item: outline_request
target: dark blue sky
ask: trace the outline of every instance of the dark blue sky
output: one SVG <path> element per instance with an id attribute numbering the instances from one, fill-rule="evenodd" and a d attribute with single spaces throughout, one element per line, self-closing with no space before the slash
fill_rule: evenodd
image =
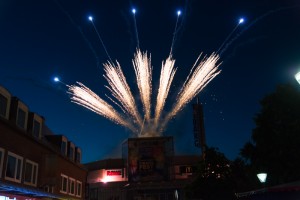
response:
<path id="1" fill-rule="evenodd" d="M 61 1 L 49 0 L 45 1 L 33 0 L 22 1 L 18 0 L 5 0 L 0 2 L 0 84 L 6 88 L 15 96 L 19 97 L 31 110 L 45 117 L 47 126 L 56 133 L 65 135 L 83 150 L 83 163 L 111 157 L 121 156 L 120 145 L 130 134 L 127 130 L 94 113 L 70 102 L 65 85 L 52 82 L 53 76 L 58 75 L 64 83 L 72 84 L 79 80 L 103 97 L 110 92 L 103 86 L 107 84 L 104 78 L 102 64 L 108 59 L 91 24 L 87 19 L 89 14 L 93 15 L 95 24 L 112 59 L 119 61 L 134 93 L 137 94 L 134 73 L 131 63 L 136 44 L 131 7 L 135 6 L 137 10 L 136 18 L 141 50 L 151 53 L 153 72 L 153 88 L 156 88 L 162 60 L 168 56 L 176 20 L 176 10 L 180 8 L 184 12 L 179 21 L 179 29 L 174 48 L 174 55 L 178 69 L 167 101 L 171 103 L 190 70 L 199 53 L 209 54 L 216 51 L 236 25 L 240 17 L 245 17 L 246 23 L 239 26 L 231 38 L 232 42 L 221 56 L 222 72 L 199 94 L 204 106 L 205 123 L 207 144 L 219 148 L 228 158 L 233 159 L 238 155 L 240 147 L 251 138 L 251 132 L 255 125 L 253 119 L 260 109 L 259 101 L 267 94 L 273 91 L 277 84 L 291 82 L 295 83 L 293 76 L 300 68 L 300 8 L 297 0 L 202 1 L 145 1 L 117 1 L 75 0 Z M 192 123 L 192 109 L 190 103 L 169 125 L 165 134 L 175 136 L 175 153 L 180 154 L 200 154 L 200 150 L 194 147 Z"/>

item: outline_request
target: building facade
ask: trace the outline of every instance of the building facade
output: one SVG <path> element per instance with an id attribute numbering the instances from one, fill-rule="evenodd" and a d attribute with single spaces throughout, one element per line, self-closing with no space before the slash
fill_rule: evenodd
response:
<path id="1" fill-rule="evenodd" d="M 29 110 L 28 106 L 19 99 L 11 95 L 5 88 L 0 86 L 0 199 L 85 199 L 85 188 L 87 171 L 81 163 L 81 149 L 62 135 L 54 135 L 46 125 L 43 117 Z"/>
<path id="2" fill-rule="evenodd" d="M 174 155 L 173 144 L 173 137 L 153 137 L 149 138 L 130 138 L 123 143 L 122 158 L 103 160 L 86 164 L 89 171 L 87 179 L 89 186 L 89 200 L 124 200 L 128 199 L 133 200 L 181 200 L 185 199 L 185 186 L 192 181 L 195 176 L 197 165 L 201 161 L 201 156 L 178 156 Z"/>

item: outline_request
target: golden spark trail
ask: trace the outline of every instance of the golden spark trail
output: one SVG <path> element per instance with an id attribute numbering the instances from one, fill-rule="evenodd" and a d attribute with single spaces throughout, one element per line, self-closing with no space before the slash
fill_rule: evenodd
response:
<path id="1" fill-rule="evenodd" d="M 152 84 L 151 86 L 152 79 L 152 75 L 151 60 L 152 59 L 147 57 L 147 53 L 142 53 L 138 48 L 137 51 L 132 62 L 135 71 L 136 77 L 141 99 L 143 106 L 145 115 L 144 118 L 148 124 L 151 116 L 151 102 Z"/>
<path id="2" fill-rule="evenodd" d="M 136 132 L 135 128 L 129 123 L 111 106 L 92 91 L 83 84 L 79 82 L 76 83 L 80 86 L 75 85 L 69 86 L 68 87 L 68 91 L 72 96 L 71 95 L 71 100 L 72 102 L 82 106 L 110 120 L 117 124 L 119 124 L 125 127 L 130 129 L 131 131 Z"/>
<path id="3" fill-rule="evenodd" d="M 163 130 L 167 122 L 172 118 L 188 103 L 209 83 L 212 79 L 220 73 L 220 69 L 218 72 L 218 66 L 217 62 L 219 58 L 220 57 L 215 54 L 213 54 L 209 57 L 204 59 L 198 63 L 199 57 L 194 65 L 198 65 L 197 66 L 193 73 L 191 70 L 191 75 L 188 76 L 185 82 L 176 99 L 176 103 L 173 107 L 173 108 L 166 117 L 162 125 L 161 130 Z"/>
<path id="4" fill-rule="evenodd" d="M 140 126 L 142 126 L 142 120 L 138 112 L 134 98 L 132 94 L 129 86 L 126 81 L 126 79 L 123 73 L 119 63 L 117 61 L 117 65 L 113 65 L 113 64 L 109 62 L 105 64 L 104 65 L 104 69 L 106 73 L 105 78 L 108 82 L 110 87 L 106 87 L 112 92 L 112 95 L 120 102 L 123 107 L 122 110 L 125 110 L 127 114 L 134 118 L 134 122 L 138 124 Z"/>
<path id="5" fill-rule="evenodd" d="M 160 118 L 161 114 L 162 111 L 166 101 L 166 99 L 168 95 L 170 87 L 176 71 L 178 69 L 174 68 L 175 61 L 170 55 L 163 64 L 162 62 L 162 67 L 160 75 L 160 81 L 157 98 L 156 103 L 155 113 L 154 122 L 154 126 L 156 127 L 158 126 L 158 122 Z"/>

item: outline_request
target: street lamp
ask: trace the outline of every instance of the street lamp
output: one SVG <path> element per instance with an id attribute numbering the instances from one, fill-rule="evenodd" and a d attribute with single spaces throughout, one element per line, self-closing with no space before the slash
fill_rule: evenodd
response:
<path id="1" fill-rule="evenodd" d="M 267 174 L 268 173 L 261 173 L 257 174 L 257 176 L 260 182 L 264 184 L 266 182 Z M 300 77 L 300 74 L 299 75 Z"/>
<path id="2" fill-rule="evenodd" d="M 295 74 L 295 78 L 300 85 L 300 72 L 299 72 Z"/>

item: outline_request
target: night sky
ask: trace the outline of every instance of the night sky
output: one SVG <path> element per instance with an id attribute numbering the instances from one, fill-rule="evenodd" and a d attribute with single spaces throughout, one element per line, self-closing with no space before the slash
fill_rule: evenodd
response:
<path id="1" fill-rule="evenodd" d="M 105 98 L 105 94 L 110 95 L 109 91 L 105 88 L 106 82 L 102 65 L 108 58 L 88 18 L 90 14 L 94 16 L 94 22 L 112 59 L 120 63 L 130 86 L 138 101 L 138 90 L 136 85 L 134 72 L 131 62 L 137 43 L 135 36 L 134 22 L 131 10 L 133 6 L 137 9 L 136 20 L 141 50 L 151 53 L 153 72 L 153 89 L 155 94 L 162 62 L 169 55 L 178 9 L 183 10 L 178 22 L 178 31 L 173 53 L 178 69 L 167 102 L 166 113 L 174 100 L 199 54 L 209 55 L 218 49 L 228 35 L 236 26 L 240 17 L 245 17 L 245 23 L 240 25 L 232 35 L 221 57 L 221 73 L 198 95 L 204 107 L 205 127 L 208 146 L 218 147 L 229 159 L 235 159 L 244 144 L 251 139 L 251 133 L 255 125 L 253 119 L 260 110 L 259 101 L 267 94 L 275 90 L 276 85 L 283 83 L 295 83 L 294 75 L 300 68 L 300 5 L 297 0 L 255 0 L 235 1 L 231 0 L 183 1 L 176 0 L 156 1 L 142 0 L 138 1 L 92 0 L 56 0 L 1 0 L 0 5 L 0 85 L 4 86 L 11 94 L 18 97 L 34 112 L 45 117 L 47 126 L 55 133 L 64 135 L 83 150 L 83 162 L 87 162 L 121 156 L 120 144 L 131 135 L 129 131 L 90 111 L 71 102 L 65 85 L 53 81 L 53 76 L 59 76 L 62 82 L 70 84 L 80 81 L 90 88 L 101 97 Z M 169 124 L 164 134 L 174 136 L 176 154 L 200 154 L 200 149 L 193 146 L 192 108 L 190 103 Z"/>

